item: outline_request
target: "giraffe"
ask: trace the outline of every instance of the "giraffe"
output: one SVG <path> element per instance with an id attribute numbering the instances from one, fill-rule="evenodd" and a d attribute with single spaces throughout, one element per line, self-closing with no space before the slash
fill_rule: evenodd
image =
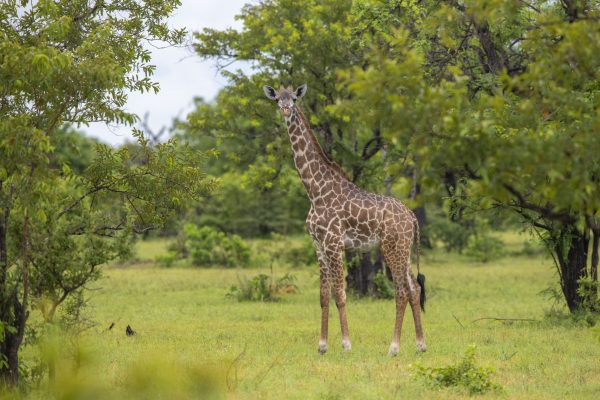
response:
<path id="1" fill-rule="evenodd" d="M 414 213 L 399 201 L 393 198 L 365 192 L 349 181 L 343 170 L 326 156 L 313 133 L 306 118 L 296 103 L 308 90 L 306 83 L 295 90 L 291 87 L 276 90 L 268 85 L 263 87 L 266 97 L 277 102 L 287 125 L 296 168 L 312 204 L 306 220 L 307 229 L 313 241 L 320 267 L 321 333 L 318 348 L 320 354 L 327 353 L 329 306 L 330 295 L 332 290 L 339 315 L 342 337 L 342 348 L 347 351 L 351 346 L 346 315 L 346 295 L 344 287 L 343 254 L 344 249 L 366 251 L 378 245 L 392 274 L 395 288 L 396 318 L 389 354 L 394 357 L 398 352 L 402 323 L 407 303 L 411 306 L 416 333 L 416 344 L 419 351 L 426 351 L 420 314 L 425 302 L 424 276 L 419 272 L 416 281 L 410 267 L 410 254 L 414 234 L 417 234 L 417 269 L 419 269 L 419 226 Z"/>

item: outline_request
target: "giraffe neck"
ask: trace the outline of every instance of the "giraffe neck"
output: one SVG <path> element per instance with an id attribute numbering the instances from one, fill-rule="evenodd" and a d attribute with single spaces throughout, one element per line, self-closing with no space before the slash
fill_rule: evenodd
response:
<path id="1" fill-rule="evenodd" d="M 290 141 L 292 146 L 293 156 L 296 168 L 309 197 L 314 204 L 322 195 L 336 187 L 343 181 L 347 179 L 339 167 L 329 160 L 320 146 L 301 110 L 295 105 L 286 119 Z"/>

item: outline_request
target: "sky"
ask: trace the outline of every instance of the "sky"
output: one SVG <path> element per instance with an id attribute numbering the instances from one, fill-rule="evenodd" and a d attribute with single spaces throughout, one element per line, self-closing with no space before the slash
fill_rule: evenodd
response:
<path id="1" fill-rule="evenodd" d="M 218 74 L 215 61 L 201 61 L 189 47 L 172 47 L 159 49 L 148 46 L 152 53 L 152 64 L 157 65 L 153 79 L 161 85 L 158 95 L 152 92 L 141 94 L 135 92 L 128 95 L 127 111 L 135 113 L 141 118 L 149 112 L 148 126 L 156 133 L 163 127 L 170 127 L 174 118 L 184 119 L 192 109 L 194 97 L 201 97 L 207 100 L 212 100 L 221 88 L 226 85 L 226 80 Z M 241 22 L 234 19 L 248 0 L 182 0 L 182 6 L 169 18 L 169 25 L 175 28 L 186 27 L 188 34 L 205 28 L 224 29 L 230 27 L 241 28 Z M 131 127 L 123 125 L 96 123 L 87 126 L 78 127 L 87 134 L 113 145 L 119 145 L 128 140 L 132 142 Z M 231 67 L 236 68 L 235 64 Z"/>

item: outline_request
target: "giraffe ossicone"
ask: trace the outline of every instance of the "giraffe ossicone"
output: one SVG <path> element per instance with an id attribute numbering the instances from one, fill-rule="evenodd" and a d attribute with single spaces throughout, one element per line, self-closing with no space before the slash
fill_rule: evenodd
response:
<path id="1" fill-rule="evenodd" d="M 421 313 L 425 300 L 424 276 L 419 273 L 417 280 L 413 276 L 410 265 L 411 248 L 414 240 L 417 248 L 417 271 L 419 267 L 419 226 L 413 211 L 394 198 L 363 191 L 349 180 L 341 168 L 327 157 L 313 133 L 306 118 L 295 102 L 306 94 L 307 88 L 306 83 L 296 89 L 281 87 L 277 90 L 269 86 L 262 87 L 267 98 L 276 101 L 285 119 L 292 148 L 295 166 L 311 202 L 311 207 L 306 220 L 307 228 L 313 242 L 320 266 L 321 334 L 318 347 L 319 353 L 323 354 L 327 351 L 329 302 L 332 291 L 339 314 L 342 336 L 342 348 L 349 351 L 351 347 L 346 314 L 346 295 L 344 286 L 343 253 L 345 249 L 368 250 L 378 245 L 387 265 L 391 270 L 395 289 L 396 307 L 396 320 L 389 352 L 392 356 L 398 353 L 403 316 L 408 303 L 411 307 L 416 333 L 417 350 L 422 351 L 426 349 L 421 321 Z"/>

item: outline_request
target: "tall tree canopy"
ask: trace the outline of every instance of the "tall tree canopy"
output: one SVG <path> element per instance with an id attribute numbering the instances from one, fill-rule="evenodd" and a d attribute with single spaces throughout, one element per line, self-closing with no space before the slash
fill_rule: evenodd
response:
<path id="1" fill-rule="evenodd" d="M 600 105 L 600 8 L 597 2 L 573 1 L 551 2 L 450 2 L 440 7 L 424 8 L 421 30 L 399 29 L 383 40 L 397 56 L 382 55 L 379 48 L 373 50 L 368 68 L 352 70 L 344 79 L 345 88 L 354 94 L 353 101 L 371 105 L 370 113 L 356 113 L 357 120 L 384 124 L 384 136 L 391 141 L 410 141 L 419 160 L 418 167 L 431 186 L 443 181 L 453 196 L 460 198 L 465 205 L 477 209 L 496 207 L 516 212 L 526 224 L 539 234 L 553 254 L 566 302 L 571 311 L 590 306 L 596 298 L 599 228 L 597 212 L 600 206 L 599 165 L 595 155 L 599 151 Z M 591 293 L 585 293 L 586 280 L 591 282 Z"/>
<path id="2" fill-rule="evenodd" d="M 98 144 L 94 158 L 82 164 L 69 164 L 67 145 L 78 146 L 78 135 L 65 134 L 64 124 L 87 124 L 94 121 L 133 123 L 135 116 L 123 110 L 129 91 L 156 91 L 159 87 L 151 79 L 154 68 L 143 42 L 150 40 L 180 43 L 185 32 L 168 28 L 166 19 L 180 1 L 122 0 L 29 1 L 9 0 L 0 3 L 0 380 L 16 384 L 19 372 L 18 355 L 30 311 L 37 307 L 50 321 L 57 306 L 98 275 L 97 266 L 126 253 L 132 233 L 144 231 L 160 223 L 177 207 L 208 192 L 214 184 L 197 168 L 204 155 L 177 146 L 173 141 L 152 148 L 138 131 L 139 146 L 136 151 L 117 150 Z"/>

